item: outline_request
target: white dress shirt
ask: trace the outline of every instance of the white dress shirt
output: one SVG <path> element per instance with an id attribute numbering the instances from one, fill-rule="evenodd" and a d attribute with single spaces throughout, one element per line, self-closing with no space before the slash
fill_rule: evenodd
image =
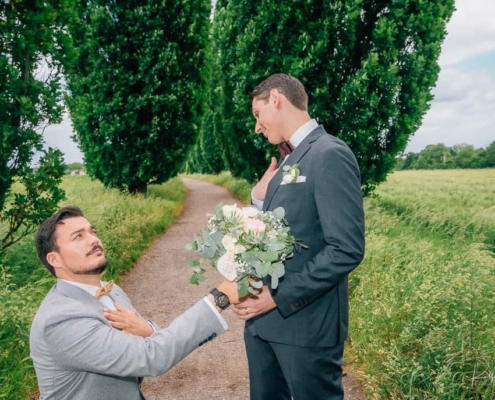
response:
<path id="1" fill-rule="evenodd" d="M 290 138 L 289 141 L 294 148 L 295 149 L 312 131 L 318 127 L 318 124 L 315 119 L 311 119 L 304 124 L 296 130 Z M 260 210 L 262 210 L 264 201 L 253 198 L 255 197 L 253 195 L 254 187 L 251 193 L 252 204 Z M 283 165 L 290 155 L 287 155 L 283 161 L 280 166 Z"/>

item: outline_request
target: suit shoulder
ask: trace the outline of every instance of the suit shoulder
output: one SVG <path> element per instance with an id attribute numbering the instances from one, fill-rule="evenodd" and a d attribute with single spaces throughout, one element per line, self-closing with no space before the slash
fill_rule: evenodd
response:
<path id="1" fill-rule="evenodd" d="M 348 145 L 342 140 L 325 132 L 321 135 L 315 140 L 313 147 L 318 151 L 322 153 L 340 153 L 354 156 L 352 151 Z"/>
<path id="2" fill-rule="evenodd" d="M 33 327 L 41 325 L 42 326 L 46 326 L 58 323 L 58 322 L 77 317 L 78 315 L 94 313 L 92 309 L 88 307 L 83 307 L 80 301 L 67 296 L 57 290 L 56 286 L 53 286 L 43 300 L 38 309 L 33 320 Z"/>

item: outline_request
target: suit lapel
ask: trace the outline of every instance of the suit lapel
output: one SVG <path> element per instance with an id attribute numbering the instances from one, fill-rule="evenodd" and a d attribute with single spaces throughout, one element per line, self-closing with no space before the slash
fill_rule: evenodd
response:
<path id="1" fill-rule="evenodd" d="M 104 307 L 102 303 L 95 297 L 90 294 L 84 290 L 76 286 L 59 279 L 56 284 L 56 290 L 68 297 L 78 301 L 84 305 L 98 310 L 102 312 Z"/>
<path id="2" fill-rule="evenodd" d="M 266 211 L 269 207 L 274 196 L 280 186 L 282 180 L 283 174 L 283 166 L 287 165 L 292 166 L 300 161 L 304 156 L 311 148 L 312 144 L 317 138 L 326 133 L 321 125 L 320 125 L 311 132 L 300 144 L 282 165 L 280 165 L 279 169 L 270 182 L 267 188 L 267 191 L 263 205 L 263 210 Z"/>

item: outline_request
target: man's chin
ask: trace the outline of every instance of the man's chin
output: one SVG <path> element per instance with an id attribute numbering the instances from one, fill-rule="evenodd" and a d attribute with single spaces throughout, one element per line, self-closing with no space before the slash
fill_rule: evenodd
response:
<path id="1" fill-rule="evenodd" d="M 95 267 L 87 270 L 86 271 L 82 271 L 76 274 L 83 275 L 101 275 L 105 270 L 107 266 L 107 262 L 106 259 L 103 263 L 98 266 Z"/>

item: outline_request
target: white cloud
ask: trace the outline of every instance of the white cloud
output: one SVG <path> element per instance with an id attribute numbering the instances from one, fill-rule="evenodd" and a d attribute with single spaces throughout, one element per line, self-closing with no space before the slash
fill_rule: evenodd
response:
<path id="1" fill-rule="evenodd" d="M 455 0 L 456 10 L 453 15 L 447 26 L 447 36 L 442 47 L 442 53 L 439 60 L 441 66 L 448 66 L 480 54 L 495 50 L 495 1 L 491 0 Z"/>
<path id="2" fill-rule="evenodd" d="M 440 76 L 438 84 L 434 91 L 436 98 L 424 119 L 421 127 L 408 144 L 407 151 L 418 152 L 429 144 L 443 143 L 448 146 L 463 143 L 471 144 L 478 148 L 487 146 L 490 142 L 495 141 L 495 85 L 495 76 L 485 72 L 469 73 L 448 69 Z"/>
<path id="3" fill-rule="evenodd" d="M 448 34 L 442 48 L 442 52 L 439 62 L 442 69 L 434 92 L 435 98 L 423 121 L 422 125 L 410 140 L 405 152 L 419 152 L 429 144 L 443 143 L 448 146 L 463 143 L 471 144 L 477 148 L 485 147 L 495 140 L 495 69 L 489 60 L 495 50 L 495 0 L 456 0 L 457 9 L 447 27 Z"/>

